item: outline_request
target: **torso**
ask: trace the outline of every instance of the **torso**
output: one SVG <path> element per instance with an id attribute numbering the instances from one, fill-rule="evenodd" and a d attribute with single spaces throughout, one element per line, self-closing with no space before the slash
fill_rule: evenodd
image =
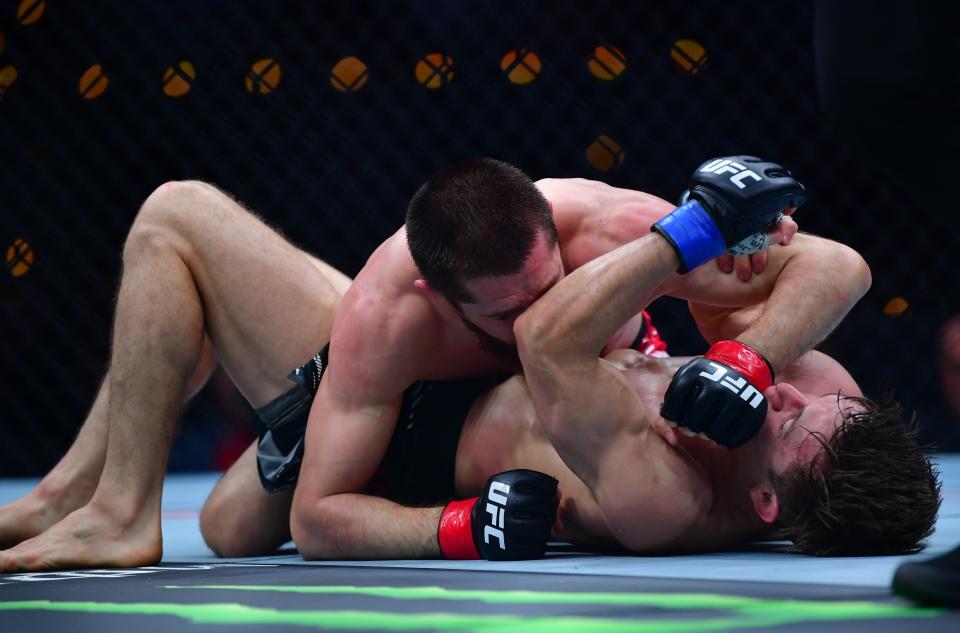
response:
<path id="1" fill-rule="evenodd" d="M 535 415 L 533 404 L 522 376 L 514 376 L 479 398 L 471 409 L 463 428 L 456 458 L 456 488 L 459 496 L 466 497 L 478 495 L 490 476 L 503 471 L 518 468 L 530 468 L 551 474 L 560 481 L 562 529 L 554 536 L 586 546 L 604 546 L 616 544 L 612 534 L 591 491 L 563 462 L 545 435 Z M 665 390 L 677 368 L 688 358 L 652 358 L 631 350 L 621 350 L 607 358 L 618 364 L 633 386 L 649 418 L 655 420 Z M 624 475 L 628 476 L 629 465 L 624 465 Z M 689 467 L 697 467 L 691 460 Z M 638 490 L 638 498 L 642 497 L 642 491 Z"/>
<path id="2" fill-rule="evenodd" d="M 475 402 L 463 427 L 456 458 L 456 485 L 458 496 L 467 497 L 479 495 L 488 478 L 496 473 L 517 468 L 532 468 L 552 475 L 560 481 L 562 527 L 553 536 L 587 547 L 603 547 L 619 544 L 612 534 L 626 535 L 633 543 L 644 542 L 644 522 L 636 521 L 627 526 L 609 526 L 592 492 L 563 462 L 545 435 L 537 420 L 523 376 L 515 376 L 496 387 Z M 676 446 L 655 434 L 655 441 L 676 455 L 675 467 L 695 472 L 703 483 L 699 493 L 711 499 L 708 510 L 693 523 L 678 523 L 673 528 L 677 535 L 667 547 L 677 551 L 703 551 L 765 537 L 770 533 L 743 505 L 749 502 L 746 491 L 720 494 L 716 486 L 717 478 L 728 477 L 732 452 L 708 440 L 676 433 Z M 628 379 L 639 397 L 639 405 L 651 423 L 658 418 L 660 403 L 673 375 L 690 358 L 676 357 L 663 359 L 645 356 L 633 350 L 620 350 L 609 356 Z M 825 357 L 813 352 L 784 370 L 785 378 L 803 381 L 803 374 L 815 374 L 817 365 Z M 638 483 L 635 489 L 636 516 L 649 515 L 648 508 L 653 494 Z M 642 480 L 632 476 L 631 463 L 613 464 L 608 470 L 624 478 Z M 652 544 L 648 547 L 633 547 L 638 552 L 664 552 L 663 546 Z M 671 518 L 657 514 L 656 521 L 660 530 Z M 806 387 L 814 390 L 820 385 L 811 379 Z"/>

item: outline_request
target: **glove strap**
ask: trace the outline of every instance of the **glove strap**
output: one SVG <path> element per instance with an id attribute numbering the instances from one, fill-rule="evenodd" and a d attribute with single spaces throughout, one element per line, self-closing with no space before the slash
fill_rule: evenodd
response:
<path id="1" fill-rule="evenodd" d="M 736 340 L 722 340 L 713 344 L 705 354 L 705 358 L 722 362 L 737 369 L 761 392 L 769 387 L 774 382 L 774 372 L 771 364 L 762 354 L 750 347 Z"/>
<path id="2" fill-rule="evenodd" d="M 455 560 L 478 560 L 480 556 L 473 540 L 472 527 L 473 521 L 472 514 L 474 506 L 478 498 L 463 500 L 451 501 L 443 510 L 438 527 L 438 541 L 443 558 Z"/>
<path id="3" fill-rule="evenodd" d="M 642 313 L 642 323 L 637 335 L 634 340 L 628 347 L 649 356 L 660 357 L 670 357 L 667 352 L 668 344 L 662 339 L 658 330 L 651 322 L 651 317 L 645 309 Z"/>
<path id="4" fill-rule="evenodd" d="M 664 236 L 678 254 L 681 261 L 679 272 L 685 273 L 710 260 L 726 252 L 726 243 L 717 226 L 709 214 L 697 200 L 689 200 L 654 224 L 652 229 Z"/>

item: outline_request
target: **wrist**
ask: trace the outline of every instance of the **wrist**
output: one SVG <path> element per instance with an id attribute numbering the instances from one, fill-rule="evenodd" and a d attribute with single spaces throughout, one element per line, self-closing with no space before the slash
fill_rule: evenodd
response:
<path id="1" fill-rule="evenodd" d="M 680 261 L 679 272 L 685 273 L 726 252 L 726 243 L 715 222 L 705 208 L 697 200 L 689 200 L 654 224 L 652 230 L 660 234 L 675 251 Z"/>
<path id="2" fill-rule="evenodd" d="M 754 386 L 762 392 L 774 383 L 775 375 L 771 363 L 757 350 L 739 341 L 733 340 L 720 340 L 712 345 L 704 356 L 709 359 L 718 361 L 735 368 L 747 377 Z"/>
<path id="3" fill-rule="evenodd" d="M 473 510 L 478 498 L 452 501 L 443 509 L 438 526 L 438 542 L 441 553 L 445 559 L 456 560 L 478 560 L 480 556 L 473 539 Z"/>

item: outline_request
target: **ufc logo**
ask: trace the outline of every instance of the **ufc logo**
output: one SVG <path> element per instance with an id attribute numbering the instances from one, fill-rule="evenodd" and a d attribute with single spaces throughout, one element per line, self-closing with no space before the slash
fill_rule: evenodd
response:
<path id="1" fill-rule="evenodd" d="M 715 368 L 714 374 L 704 371 L 699 372 L 699 376 L 718 382 L 724 387 L 729 389 L 749 404 L 752 408 L 756 409 L 763 400 L 763 395 L 743 377 L 736 378 L 729 376 L 726 368 L 711 361 L 709 364 Z"/>
<path id="2" fill-rule="evenodd" d="M 747 177 L 759 182 L 763 179 L 756 173 L 742 164 L 726 159 L 716 159 L 700 169 L 701 172 L 718 174 L 731 173 L 730 181 L 734 183 L 738 188 L 743 189 L 747 185 L 742 181 Z"/>
<path id="3" fill-rule="evenodd" d="M 484 526 L 484 543 L 490 543 L 491 536 L 498 540 L 500 549 L 506 550 L 503 530 L 504 524 L 504 509 L 510 489 L 510 485 L 495 481 L 491 483 L 490 490 L 487 496 L 489 501 L 486 505 L 485 511 L 490 515 L 490 524 Z"/>

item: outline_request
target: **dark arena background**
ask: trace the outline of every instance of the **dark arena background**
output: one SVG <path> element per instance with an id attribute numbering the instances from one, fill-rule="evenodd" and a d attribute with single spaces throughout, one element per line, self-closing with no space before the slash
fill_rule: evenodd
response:
<path id="1" fill-rule="evenodd" d="M 267 0 L 137 1 L 0 0 L 0 248 L 5 264 L 0 273 L 0 477 L 41 476 L 61 457 L 82 422 L 108 361 L 113 306 L 124 238 L 142 201 L 165 180 L 201 179 L 229 191 L 293 241 L 353 276 L 370 252 L 402 223 L 408 198 L 436 169 L 458 159 L 484 155 L 512 162 L 534 177 L 586 177 L 676 200 L 692 170 L 709 156 L 752 153 L 788 165 L 808 187 L 809 203 L 796 215 L 802 229 L 847 243 L 863 254 L 873 270 L 873 288 L 822 347 L 845 363 L 870 395 L 893 389 L 909 411 L 917 410 L 926 440 L 960 449 L 960 412 L 952 410 L 944 395 L 950 372 L 960 372 L 960 344 L 940 335 L 943 324 L 960 312 L 956 260 L 960 244 L 955 216 L 958 122 L 956 21 L 944 8 L 915 3 L 822 2 L 438 2 L 302 2 Z M 224 468 L 256 432 L 251 413 L 220 372 L 185 411 L 171 464 L 173 471 Z M 664 299 L 650 309 L 673 354 L 697 354 L 705 349 L 682 302 Z"/>
<path id="2" fill-rule="evenodd" d="M 372 251 L 403 224 L 408 199 L 437 169 L 464 158 L 488 156 L 514 163 L 533 177 L 589 178 L 677 200 L 694 168 L 711 157 L 751 153 L 788 166 L 808 188 L 809 202 L 795 215 L 801 229 L 847 243 L 872 266 L 873 287 L 821 347 L 848 367 L 869 396 L 892 390 L 921 425 L 921 440 L 932 449 L 960 451 L 960 230 L 955 219 L 960 145 L 960 9 L 956 3 L 864 0 L 585 1 L 0 0 L 0 508 L 0 533 L 15 534 L 33 517 L 16 504 L 65 453 L 83 422 L 109 363 L 112 323 L 126 235 L 144 200 L 165 181 L 205 180 L 230 193 L 296 244 L 354 276 Z M 221 369 L 183 410 L 164 486 L 160 516 L 164 556 L 155 566 L 20 573 L 50 560 L 23 553 L 44 539 L 0 552 L 0 632 L 206 631 L 217 624 L 258 631 L 330 630 L 692 633 L 702 631 L 939 632 L 960 630 L 960 613 L 927 605 L 960 605 L 960 455 L 933 454 L 944 503 L 922 554 L 830 558 L 800 555 L 786 542 L 748 542 L 718 551 L 631 556 L 553 542 L 540 560 L 306 560 L 289 545 L 258 558 L 218 558 L 200 532 L 201 508 L 218 478 L 257 434 L 256 417 Z M 702 354 L 706 348 L 683 301 L 663 298 L 649 308 L 673 355 Z M 249 535 L 247 519 L 223 530 Z"/>

